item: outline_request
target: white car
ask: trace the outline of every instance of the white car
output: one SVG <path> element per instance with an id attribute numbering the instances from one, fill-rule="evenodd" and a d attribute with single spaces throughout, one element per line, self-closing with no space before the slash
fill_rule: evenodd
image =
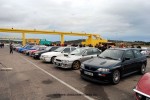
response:
<path id="1" fill-rule="evenodd" d="M 43 53 L 40 57 L 40 59 L 44 61 L 45 62 L 49 62 L 54 63 L 54 58 L 58 56 L 63 56 L 61 55 L 67 54 L 76 49 L 76 47 L 59 47 L 59 48 L 52 52 Z"/>
<path id="2" fill-rule="evenodd" d="M 99 49 L 91 47 L 82 47 L 84 48 L 79 48 L 73 51 L 68 55 L 60 56 L 55 58 L 54 63 L 55 67 L 67 68 L 78 69 L 79 69 L 82 62 L 86 60 L 90 59 L 94 57 L 98 57 L 96 56 L 99 55 L 101 52 Z"/>
<path id="3" fill-rule="evenodd" d="M 141 53 L 145 55 L 147 57 L 149 57 L 150 55 L 150 49 L 146 47 L 142 47 L 141 49 Z"/>

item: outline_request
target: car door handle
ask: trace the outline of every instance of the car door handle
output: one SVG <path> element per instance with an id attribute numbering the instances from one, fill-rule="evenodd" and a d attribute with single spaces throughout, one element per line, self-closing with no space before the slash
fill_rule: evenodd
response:
<path id="1" fill-rule="evenodd" d="M 93 56 L 90 57 L 93 58 Z"/>

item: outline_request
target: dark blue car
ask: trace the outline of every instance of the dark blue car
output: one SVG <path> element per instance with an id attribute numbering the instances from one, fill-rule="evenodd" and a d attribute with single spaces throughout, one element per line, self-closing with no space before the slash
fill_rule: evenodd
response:
<path id="1" fill-rule="evenodd" d="M 112 49 L 108 49 L 103 52 L 96 58 L 91 59 L 86 61 L 81 64 L 81 68 L 80 73 L 81 71 L 81 77 L 84 79 L 96 82 L 111 82 L 114 84 L 118 84 L 120 80 L 121 77 L 129 75 L 133 73 L 138 72 L 141 74 L 144 74 L 146 70 L 147 60 L 146 56 L 143 55 L 138 49 L 126 48 L 110 48 Z"/>

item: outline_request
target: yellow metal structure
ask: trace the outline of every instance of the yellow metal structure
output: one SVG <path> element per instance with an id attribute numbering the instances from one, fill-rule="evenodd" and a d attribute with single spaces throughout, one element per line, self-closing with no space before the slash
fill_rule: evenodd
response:
<path id="1" fill-rule="evenodd" d="M 22 33 L 22 44 L 24 47 L 26 43 L 25 38 L 25 33 Z"/>
<path id="2" fill-rule="evenodd" d="M 40 43 L 40 39 L 33 39 L 29 38 L 31 39 L 26 39 L 26 43 L 40 44 L 38 43 Z"/>
<path id="3" fill-rule="evenodd" d="M 37 29 L 32 30 L 18 29 L 10 28 L 12 29 L 8 28 L 0 28 L 0 32 L 4 32 L 15 33 L 22 33 L 22 42 L 24 46 L 25 44 L 25 34 L 49 34 L 53 35 L 51 34 L 56 35 L 61 35 L 61 44 L 64 44 L 64 35 L 75 36 L 87 36 L 88 38 L 85 42 L 81 43 L 87 45 L 92 44 L 94 46 L 99 43 L 103 43 L 108 41 L 102 38 L 101 37 L 99 34 L 82 33 L 72 32 L 66 32 L 52 31 L 46 30 L 48 31 L 44 30 L 46 31 L 42 30 L 35 30 Z M 95 39 L 92 38 L 95 37 Z"/>

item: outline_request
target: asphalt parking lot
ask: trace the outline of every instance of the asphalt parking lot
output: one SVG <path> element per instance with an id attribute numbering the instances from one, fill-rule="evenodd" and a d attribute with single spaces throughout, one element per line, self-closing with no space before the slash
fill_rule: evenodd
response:
<path id="1" fill-rule="evenodd" d="M 79 70 L 66 70 L 58 68 L 55 68 L 52 64 L 46 63 L 44 63 L 40 60 L 35 60 L 32 58 L 16 52 L 13 53 L 15 54 L 9 54 L 9 48 L 5 47 L 4 49 L 0 49 L 0 68 L 6 67 L 10 68 L 14 68 L 10 71 L 0 71 L 0 100 L 133 100 L 134 98 L 133 94 L 133 90 L 132 90 L 138 81 L 141 76 L 142 75 L 135 74 L 128 77 L 122 79 L 120 83 L 116 85 L 106 84 L 100 84 L 87 81 L 84 80 L 80 78 L 80 74 Z M 147 71 L 150 71 L 150 58 L 148 58 Z"/>

